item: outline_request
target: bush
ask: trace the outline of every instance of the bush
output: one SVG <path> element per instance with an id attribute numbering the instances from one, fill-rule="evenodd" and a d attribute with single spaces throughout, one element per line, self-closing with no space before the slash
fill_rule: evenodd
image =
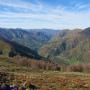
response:
<path id="1" fill-rule="evenodd" d="M 83 64 L 84 68 L 84 72 L 89 73 L 90 73 L 90 63 L 86 64 Z"/>
<path id="2" fill-rule="evenodd" d="M 14 51 L 10 51 L 9 53 L 9 57 L 13 57 L 17 55 L 16 54 Z"/>
<path id="3" fill-rule="evenodd" d="M 73 72 L 83 72 L 84 70 L 84 69 L 83 65 L 79 64 L 77 65 L 72 65 L 68 67 L 68 71 Z"/>
<path id="4" fill-rule="evenodd" d="M 14 60 L 12 60 L 13 62 L 14 63 L 18 65 L 25 66 L 32 69 L 41 70 L 41 69 L 44 70 L 52 70 L 56 71 L 54 70 L 59 71 L 61 70 L 61 66 L 52 62 L 43 60 L 37 60 L 24 57 L 18 55 L 13 57 Z"/>
<path id="5" fill-rule="evenodd" d="M 4 54 L 3 53 L 2 49 L 1 51 L 0 49 L 0 55 Z"/>

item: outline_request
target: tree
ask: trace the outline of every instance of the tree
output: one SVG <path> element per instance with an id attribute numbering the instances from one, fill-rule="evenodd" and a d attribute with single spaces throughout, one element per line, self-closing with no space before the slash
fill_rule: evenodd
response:
<path id="1" fill-rule="evenodd" d="M 2 49 L 1 51 L 0 49 L 0 55 L 4 54 L 3 53 Z"/>
<path id="2" fill-rule="evenodd" d="M 16 52 L 12 51 L 9 52 L 9 57 L 13 57 L 17 55 Z"/>

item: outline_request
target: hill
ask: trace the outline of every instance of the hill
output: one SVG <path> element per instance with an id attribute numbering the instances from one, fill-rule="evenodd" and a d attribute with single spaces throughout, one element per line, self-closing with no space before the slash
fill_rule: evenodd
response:
<path id="1" fill-rule="evenodd" d="M 17 55 L 29 57 L 30 58 L 39 59 L 42 57 L 40 56 L 39 56 L 37 52 L 29 48 L 24 46 L 12 41 L 9 41 L 4 38 L 0 37 L 0 49 L 1 55 L 5 56 L 6 58 L 6 56 L 9 57 L 13 57 Z"/>
<path id="2" fill-rule="evenodd" d="M 30 30 L 22 29 L 18 29 L 20 28 L 14 29 L 10 29 L 0 28 L 0 36 L 1 36 L 6 39 L 6 40 L 15 42 L 26 47 L 27 47 L 36 51 L 38 51 L 38 50 L 41 46 L 45 44 L 50 40 L 51 40 L 52 36 L 53 38 L 57 33 L 58 31 L 59 33 L 59 30 L 55 30 L 43 29 L 28 29 Z"/>
<path id="3" fill-rule="evenodd" d="M 53 61 L 62 65 L 64 64 L 65 65 L 77 64 L 84 63 L 90 63 L 90 28 L 87 28 L 83 30 L 75 29 L 77 30 L 68 31 L 68 32 L 65 36 L 61 37 L 60 36 L 56 36 L 52 41 L 45 45 L 41 48 L 39 53 L 43 56 L 47 58 L 48 59 L 53 60 Z"/>

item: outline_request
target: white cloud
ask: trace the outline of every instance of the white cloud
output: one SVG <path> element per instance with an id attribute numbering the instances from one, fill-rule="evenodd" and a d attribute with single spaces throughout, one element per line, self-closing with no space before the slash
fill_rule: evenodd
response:
<path id="1" fill-rule="evenodd" d="M 86 3 L 80 2 L 76 3 L 78 2 L 72 2 L 72 7 L 75 11 L 76 8 L 77 12 L 79 10 L 85 11 L 90 10 L 90 3 L 84 4 Z"/>
<path id="2" fill-rule="evenodd" d="M 23 1 L 23 3 L 21 0 L 0 0 L 0 5 L 3 5 L 13 7 L 17 9 L 18 8 L 23 8 L 28 10 L 28 9 L 33 11 L 31 14 L 30 10 L 28 13 L 22 13 L 24 12 L 19 13 L 10 11 L 11 12 L 2 12 L 0 15 L 0 25 L 2 28 L 2 26 L 11 27 L 15 27 L 32 28 L 84 28 L 89 26 L 90 22 L 90 12 L 87 11 L 83 12 L 84 11 L 76 12 L 72 11 L 72 12 L 68 10 L 67 12 L 66 7 L 61 6 L 53 7 L 46 6 L 46 5 L 39 2 L 35 4 L 29 3 Z M 88 5 L 84 5 L 79 3 L 80 4 L 75 4 L 74 8 L 83 9 L 81 8 L 86 8 L 87 6 Z M 7 1 L 7 3 L 5 2 Z"/>
<path id="3" fill-rule="evenodd" d="M 18 9 L 18 8 L 31 10 L 34 11 L 38 11 L 42 9 L 43 8 L 41 3 L 39 2 L 35 4 L 28 2 L 27 2 L 20 0 L 0 0 L 0 5 L 8 6 L 14 8 Z"/>

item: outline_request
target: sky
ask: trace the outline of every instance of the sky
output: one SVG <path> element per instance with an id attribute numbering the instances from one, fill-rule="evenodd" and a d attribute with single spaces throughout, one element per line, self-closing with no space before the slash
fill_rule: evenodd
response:
<path id="1" fill-rule="evenodd" d="M 48 28 L 55 29 L 66 29 L 83 28 L 90 27 L 90 0 L 0 0 L 0 27 L 9 28 L 17 28 L 34 29 L 38 29 L 45 28 L 50 29 Z"/>

